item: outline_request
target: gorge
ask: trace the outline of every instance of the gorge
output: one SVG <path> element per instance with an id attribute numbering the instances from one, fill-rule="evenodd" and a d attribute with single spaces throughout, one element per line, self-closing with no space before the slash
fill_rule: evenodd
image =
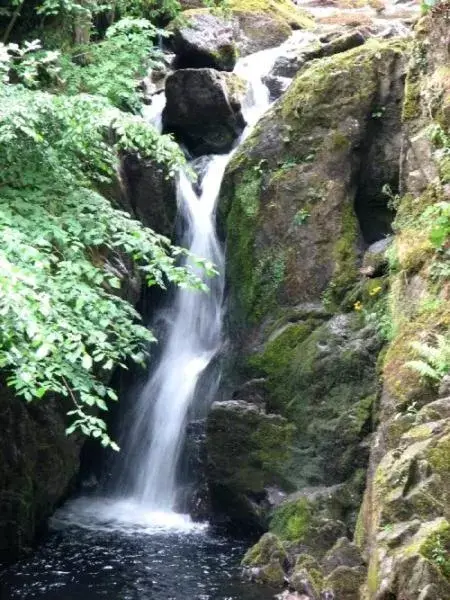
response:
<path id="1" fill-rule="evenodd" d="M 52 102 L 90 102 L 98 93 L 95 116 L 89 121 L 78 106 L 60 133 L 61 114 L 50 111 L 54 141 L 36 116 L 31 121 L 33 145 L 47 139 L 49 174 L 55 164 L 71 164 L 53 151 L 75 141 L 73 172 L 83 186 L 157 234 L 124 223 L 92 196 L 92 213 L 85 207 L 60 227 L 70 244 L 107 275 L 98 285 L 108 302 L 137 307 L 129 322 L 118 312 L 94 311 L 78 355 L 65 345 L 61 364 L 74 363 L 97 377 L 91 392 L 69 371 L 62 370 L 63 388 L 40 386 L 35 398 L 19 398 L 24 370 L 4 388 L 0 405 L 0 485 L 0 598 L 80 598 L 241 600 L 443 600 L 450 598 L 449 331 L 448 69 L 450 29 L 445 1 L 433 6 L 308 2 L 277 0 L 208 5 L 194 0 L 182 2 L 182 13 L 126 12 L 108 26 L 92 12 L 96 32 L 82 60 L 75 45 L 70 68 L 62 57 L 56 81 L 50 84 L 38 69 L 28 95 L 39 98 L 41 116 Z M 30 187 L 52 224 L 62 217 L 37 186 L 38 174 L 14 181 L 21 156 L 12 164 L 10 139 L 0 132 L 5 160 L 5 208 L 13 197 L 18 213 L 2 215 L 3 232 L 22 224 L 26 210 L 7 190 Z M 151 38 L 151 70 L 118 90 L 122 50 L 125 64 L 139 55 L 142 31 Z M 69 313 L 64 308 L 44 343 L 32 341 L 41 323 L 24 329 L 37 362 L 58 356 L 58 336 Z M 15 124 L 25 132 L 17 89 L 26 88 L 15 47 L 3 46 L 13 61 L 3 101 L 14 105 Z M 58 249 L 62 236 L 43 229 L 28 245 L 58 250 L 49 277 L 79 257 Z M 80 278 L 61 292 L 71 309 L 84 312 L 83 295 L 93 279 L 83 265 Z M 160 340 L 144 357 L 153 334 L 134 328 L 141 312 Z M 109 73 L 95 53 L 103 44 L 116 73 Z M 120 401 L 104 424 L 99 421 L 106 401 Z M 75 406 L 75 433 L 66 438 L 71 399 Z M 169 236 L 189 251 L 181 252 L 158 235 Z M 110 337 L 125 345 L 122 353 L 106 345 Z M 94 171 L 110 161 L 113 168 L 97 179 Z M 130 369 L 123 379 L 113 367 L 119 363 Z M 150 51 L 147 39 L 142 45 L 145 69 Z M 82 143 L 71 133 L 78 118 Z M 3 305 L 13 302 L 12 292 L 5 288 Z M 16 363 L 5 353 L 6 373 Z M 39 256 L 36 269 L 45 271 L 47 263 Z M 103 233 L 90 230 L 97 221 Z M 94 438 L 85 444 L 81 432 Z"/>

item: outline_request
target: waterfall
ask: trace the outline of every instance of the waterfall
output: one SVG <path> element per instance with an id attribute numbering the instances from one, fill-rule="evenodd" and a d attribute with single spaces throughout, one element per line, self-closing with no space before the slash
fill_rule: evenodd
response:
<path id="1" fill-rule="evenodd" d="M 187 515 L 177 515 L 174 511 L 177 488 L 176 473 L 181 451 L 183 447 L 189 408 L 195 404 L 197 386 L 202 375 L 220 349 L 222 342 L 224 272 L 224 254 L 215 231 L 215 210 L 226 166 L 239 145 L 250 133 L 253 126 L 270 106 L 269 92 L 262 80 L 285 47 L 262 51 L 239 60 L 234 72 L 248 83 L 246 96 L 242 108 L 247 125 L 235 149 L 227 155 L 214 155 L 208 157 L 199 192 L 186 173 L 179 173 L 177 184 L 178 213 L 183 225 L 184 235 L 180 243 L 194 255 L 213 262 L 219 275 L 204 282 L 210 287 L 207 293 L 178 288 L 169 307 L 163 310 L 171 316 L 158 360 L 137 399 L 125 425 L 119 470 L 113 474 L 114 497 L 106 498 L 80 498 L 62 509 L 62 519 L 66 522 L 90 526 L 93 522 L 121 528 L 151 532 L 168 529 L 189 530 L 199 526 L 192 523 Z M 160 130 L 165 99 L 164 94 L 157 94 L 154 104 L 145 109 L 146 119 Z"/>

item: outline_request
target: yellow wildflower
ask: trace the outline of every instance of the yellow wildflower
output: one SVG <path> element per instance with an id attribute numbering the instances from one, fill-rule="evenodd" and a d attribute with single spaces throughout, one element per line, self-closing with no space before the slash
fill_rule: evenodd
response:
<path id="1" fill-rule="evenodd" d="M 363 307 L 362 303 L 359 301 L 358 301 L 354 303 L 354 309 L 357 311 L 361 311 Z"/>
<path id="2" fill-rule="evenodd" d="M 370 296 L 374 296 L 378 294 L 382 289 L 382 287 L 380 286 L 378 286 L 374 288 L 369 292 Z"/>

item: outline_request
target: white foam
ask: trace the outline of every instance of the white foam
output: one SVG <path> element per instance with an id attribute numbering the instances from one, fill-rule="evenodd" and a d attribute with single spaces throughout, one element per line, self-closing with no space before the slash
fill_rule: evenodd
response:
<path id="1" fill-rule="evenodd" d="M 152 535 L 159 533 L 180 533 L 185 534 L 202 533 L 208 528 L 207 523 L 194 523 L 188 515 L 181 514 L 170 511 L 154 511 L 144 504 L 128 499 L 118 499 L 81 497 L 68 503 L 56 512 L 51 522 L 52 529 L 60 529 L 69 526 L 76 526 L 97 531 L 117 531 L 127 535 L 136 533 Z"/>

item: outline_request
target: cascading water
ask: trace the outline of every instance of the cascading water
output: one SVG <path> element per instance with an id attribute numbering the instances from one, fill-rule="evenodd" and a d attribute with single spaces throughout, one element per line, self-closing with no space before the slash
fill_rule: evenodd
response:
<path id="1" fill-rule="evenodd" d="M 176 488 L 175 475 L 183 440 L 187 412 L 193 400 L 196 386 L 200 376 L 220 347 L 221 339 L 223 276 L 223 254 L 215 232 L 214 223 L 214 210 L 227 160 L 227 156 L 213 156 L 210 161 L 202 183 L 202 193 L 198 196 L 186 174 L 182 173 L 178 180 L 178 199 L 179 211 L 185 225 L 185 244 L 194 255 L 204 258 L 215 264 L 219 274 L 210 284 L 209 293 L 197 293 L 179 288 L 175 296 L 173 310 L 174 316 L 160 361 L 141 394 L 135 407 L 133 427 L 127 433 L 130 442 L 126 448 L 128 455 L 124 462 L 125 472 L 119 481 L 131 481 L 131 486 L 126 491 L 131 497 L 155 511 L 170 511 L 174 505 Z"/>
<path id="2" fill-rule="evenodd" d="M 185 229 L 184 243 L 194 255 L 208 260 L 216 266 L 219 276 L 207 282 L 210 288 L 209 294 L 180 289 L 176 294 L 168 337 L 157 367 L 149 379 L 134 408 L 132 427 L 128 429 L 124 446 L 125 455 L 116 487 L 118 494 L 161 516 L 162 512 L 172 512 L 176 498 L 176 473 L 179 456 L 183 445 L 187 413 L 195 398 L 195 391 L 201 375 L 218 351 L 221 344 L 222 306 L 224 279 L 224 257 L 215 230 L 215 208 L 226 166 L 233 153 L 211 156 L 201 183 L 201 193 L 197 195 L 189 178 L 183 173 L 179 176 L 177 193 L 179 210 Z M 241 139 L 249 134 L 251 127 L 269 106 L 269 92 L 262 79 L 279 52 L 275 49 L 252 55 L 238 62 L 235 73 L 249 82 L 248 93 L 243 106 L 244 116 L 248 125 Z M 155 124 L 161 122 L 158 112 L 154 110 L 147 114 Z M 158 97 L 158 107 L 163 108 L 164 102 Z"/>

